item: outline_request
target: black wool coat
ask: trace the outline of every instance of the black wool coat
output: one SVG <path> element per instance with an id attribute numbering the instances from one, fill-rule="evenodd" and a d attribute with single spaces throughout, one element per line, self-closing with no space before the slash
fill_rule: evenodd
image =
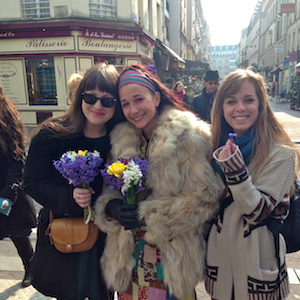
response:
<path id="1" fill-rule="evenodd" d="M 102 158 L 105 160 L 110 148 L 108 136 L 97 139 L 91 139 L 87 138 L 81 133 L 74 135 L 61 138 L 57 138 L 48 132 L 44 130 L 33 137 L 25 166 L 24 177 L 24 188 L 33 198 L 43 206 L 39 214 L 38 235 L 34 265 L 33 274 L 33 286 L 41 292 L 46 295 L 69 300 L 78 298 L 74 289 L 80 279 L 76 278 L 79 266 L 80 257 L 81 253 L 67 254 L 62 253 L 56 250 L 54 246 L 50 244 L 49 236 L 45 235 L 45 232 L 49 223 L 49 211 L 52 210 L 55 218 L 60 217 L 83 217 L 84 210 L 78 206 L 73 198 L 73 186 L 69 184 L 53 166 L 53 160 L 58 160 L 62 154 L 68 151 L 89 150 L 89 151 L 98 150 Z M 95 265 L 98 273 L 100 271 L 98 265 L 99 260 L 102 254 L 105 240 L 105 234 L 100 231 L 99 237 L 95 246 L 97 249 L 97 255 L 93 254 L 90 265 Z M 102 176 L 98 175 L 90 185 L 94 189 L 95 193 L 92 200 L 93 203 L 102 190 Z M 99 280 L 96 285 L 103 297 L 98 300 L 107 299 L 107 291 L 103 280 Z M 93 278 L 87 278 L 91 282 Z M 82 277 L 82 281 L 87 280 Z M 100 273 L 99 278 L 103 277 Z M 72 297 L 70 293 L 74 293 Z M 87 286 L 89 289 L 89 282 Z"/>
<path id="2" fill-rule="evenodd" d="M 206 92 L 206 88 L 202 89 L 202 93 L 194 97 L 191 104 L 192 109 L 200 118 L 201 119 L 209 123 L 210 123 L 210 115 L 214 99 L 216 92 L 212 94 Z"/>
<path id="3" fill-rule="evenodd" d="M 4 155 L 0 153 L 0 197 L 8 199 L 14 201 L 11 212 L 10 212 L 9 216 L 0 213 L 0 239 L 10 235 L 13 231 L 16 234 L 20 234 L 20 231 L 26 229 L 28 230 L 36 226 L 36 214 L 34 205 L 33 200 L 20 189 L 19 189 L 17 193 L 10 188 L 13 183 L 21 184 L 22 179 L 22 175 L 24 163 L 22 160 L 15 160 Z"/>

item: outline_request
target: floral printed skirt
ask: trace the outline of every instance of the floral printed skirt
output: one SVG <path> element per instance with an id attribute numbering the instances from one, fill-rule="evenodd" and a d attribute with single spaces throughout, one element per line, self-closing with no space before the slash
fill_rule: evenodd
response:
<path id="1" fill-rule="evenodd" d="M 134 255 L 136 263 L 132 273 L 132 280 L 127 291 L 122 293 L 118 293 L 118 300 L 167 300 L 195 300 L 196 296 L 194 291 L 187 295 L 179 299 L 171 295 L 164 283 L 163 268 L 161 260 L 160 250 L 154 245 L 147 243 L 144 237 L 145 231 L 137 231 L 134 233 L 135 241 L 135 250 Z"/>

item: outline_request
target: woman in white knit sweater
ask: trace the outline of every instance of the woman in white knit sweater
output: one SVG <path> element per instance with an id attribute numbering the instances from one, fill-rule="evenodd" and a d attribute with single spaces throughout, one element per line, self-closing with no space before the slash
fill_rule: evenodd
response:
<path id="1" fill-rule="evenodd" d="M 228 191 L 224 193 L 221 211 L 217 216 L 208 236 L 206 289 L 212 298 L 217 300 L 242 299 L 286 299 L 289 292 L 288 280 L 285 259 L 286 247 L 284 239 L 280 234 L 279 241 L 280 273 L 275 254 L 274 236 L 264 223 L 268 217 L 282 220 L 287 217 L 289 206 L 289 191 L 296 170 L 295 165 L 295 158 L 299 158 L 299 154 L 287 134 L 279 123 L 269 105 L 267 94 L 263 78 L 259 75 L 250 70 L 237 70 L 225 77 L 217 93 L 212 110 L 212 131 L 214 148 L 213 159 L 214 168 L 219 173 L 220 183 Z"/>

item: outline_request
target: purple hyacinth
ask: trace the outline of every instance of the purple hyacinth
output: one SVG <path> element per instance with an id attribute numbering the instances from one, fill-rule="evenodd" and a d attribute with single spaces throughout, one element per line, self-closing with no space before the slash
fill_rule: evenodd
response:
<path id="1" fill-rule="evenodd" d="M 100 172 L 100 166 L 103 161 L 103 159 L 99 156 L 98 152 L 88 152 L 86 156 L 81 155 L 77 155 L 76 151 L 70 151 L 63 154 L 59 160 L 53 162 L 54 167 L 61 173 L 62 177 L 68 180 L 70 184 L 76 187 L 91 183 Z"/>

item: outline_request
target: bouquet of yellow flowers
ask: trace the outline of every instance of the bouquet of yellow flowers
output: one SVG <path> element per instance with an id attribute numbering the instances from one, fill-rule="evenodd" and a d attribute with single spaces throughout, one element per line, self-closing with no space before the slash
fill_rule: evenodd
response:
<path id="1" fill-rule="evenodd" d="M 145 159 L 137 158 L 133 158 L 127 159 L 121 158 L 114 162 L 110 162 L 105 165 L 105 169 L 100 171 L 106 182 L 109 187 L 115 190 L 119 190 L 122 194 L 126 203 L 129 204 L 135 204 L 135 195 L 139 192 L 145 189 L 144 185 L 145 177 L 148 166 L 148 161 Z"/>

